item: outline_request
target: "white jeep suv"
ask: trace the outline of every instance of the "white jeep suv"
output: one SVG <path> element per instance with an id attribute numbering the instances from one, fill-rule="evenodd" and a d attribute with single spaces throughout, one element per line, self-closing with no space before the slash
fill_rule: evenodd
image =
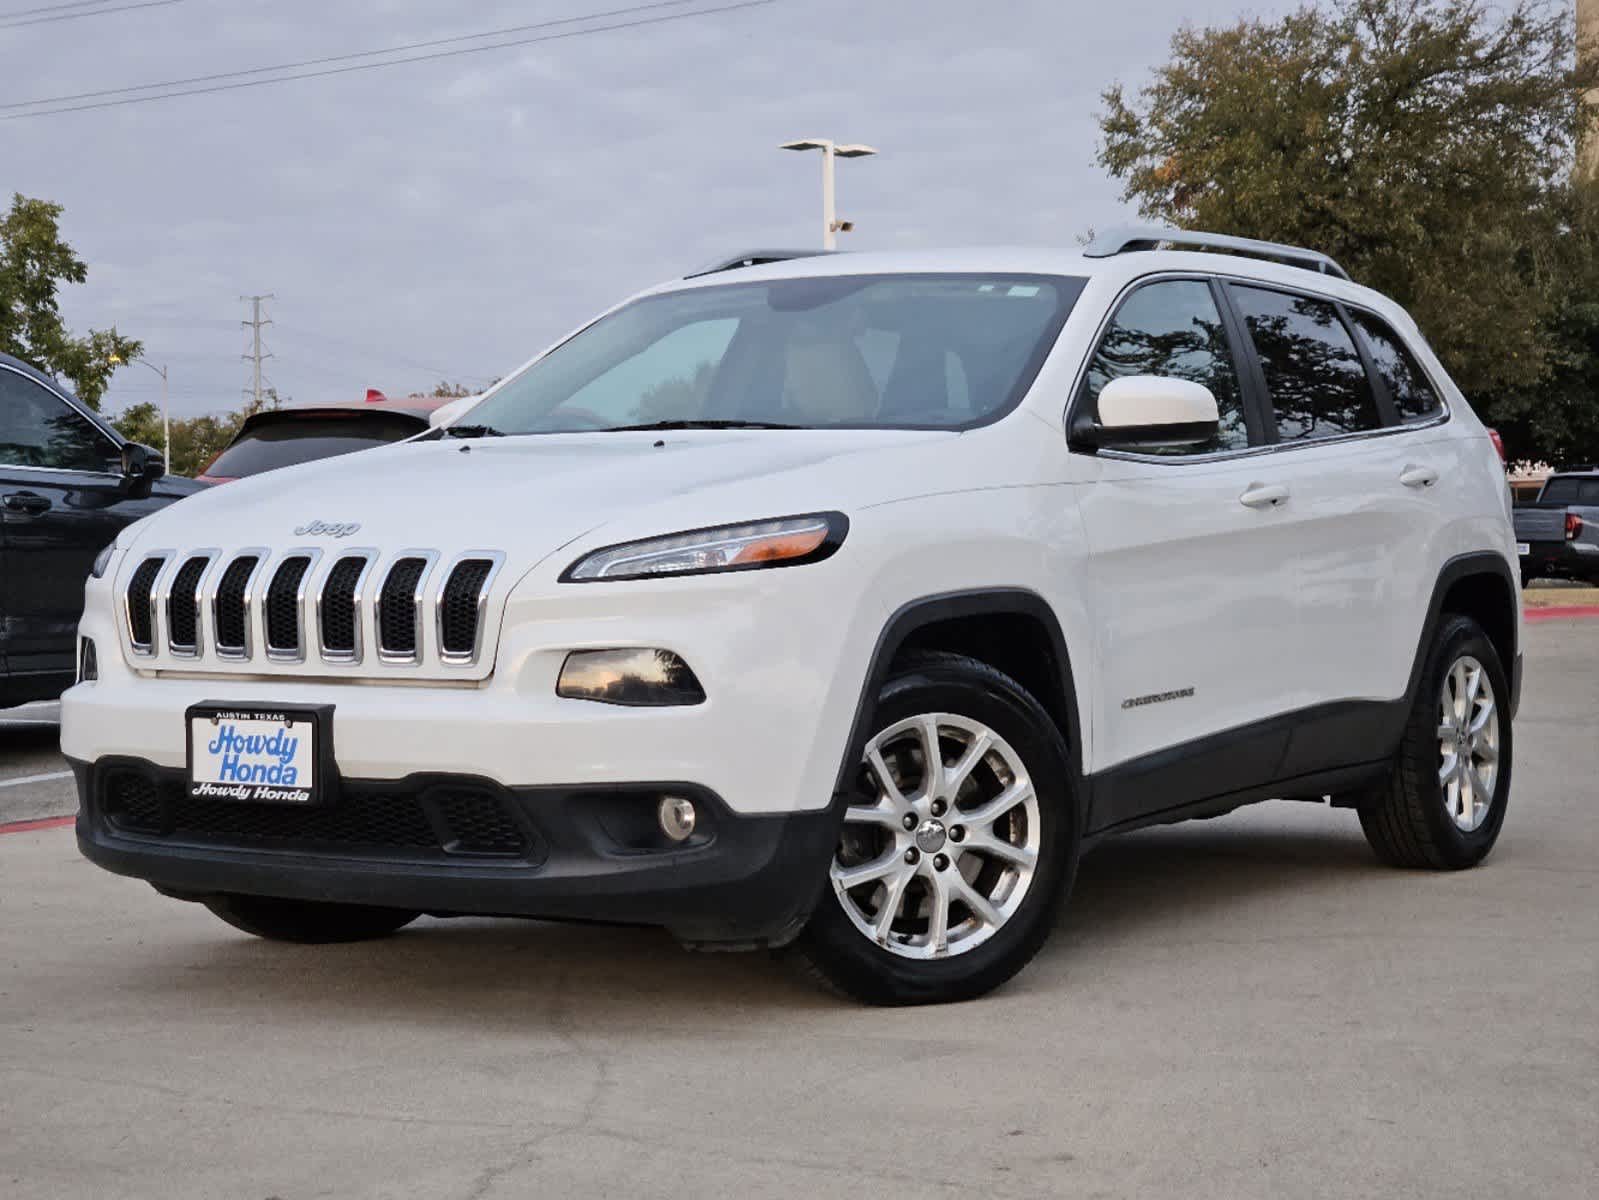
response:
<path id="1" fill-rule="evenodd" d="M 1467 868 L 1487 855 L 1505 818 L 1519 672 L 1520 599 L 1505 477 L 1490 438 L 1403 311 L 1310 250 L 1171 230 L 1128 230 L 1069 251 L 746 255 L 634 297 L 548 350 L 458 417 L 420 440 L 216 488 L 130 527 L 95 567 L 81 629 L 82 681 L 64 697 L 62 739 L 82 795 L 77 837 L 86 856 L 264 937 L 323 943 L 389 934 L 419 915 L 487 914 L 655 923 L 692 946 L 796 946 L 827 982 L 868 1002 L 905 1003 L 971 998 L 1010 978 L 1039 949 L 1083 851 L 1108 834 L 1286 797 L 1353 807 L 1380 858 L 1406 867 Z"/>

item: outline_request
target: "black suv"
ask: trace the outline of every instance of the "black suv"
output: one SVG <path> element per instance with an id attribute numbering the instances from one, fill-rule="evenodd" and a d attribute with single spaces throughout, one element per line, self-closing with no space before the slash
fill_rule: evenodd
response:
<path id="1" fill-rule="evenodd" d="M 83 609 L 83 584 L 97 555 L 128 524 L 204 486 L 190 480 L 165 477 L 159 452 L 127 440 L 48 377 L 14 357 L 0 353 L 0 708 L 56 696 L 74 681 L 76 628 Z"/>

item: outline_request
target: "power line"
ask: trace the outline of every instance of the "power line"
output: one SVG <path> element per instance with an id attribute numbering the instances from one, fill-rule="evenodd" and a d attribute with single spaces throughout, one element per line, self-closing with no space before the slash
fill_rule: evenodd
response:
<path id="1" fill-rule="evenodd" d="M 7 20 L 0 17 L 0 30 L 107 15 L 141 9 L 174 5 L 183 0 L 138 0 L 138 2 L 56 15 L 33 16 L 18 20 Z M 49 9 L 32 10 L 49 13 Z"/>
<path id="2" fill-rule="evenodd" d="M 96 7 L 110 3 L 114 0 L 68 0 L 70 2 L 47 5 L 24 9 L 19 9 L 0 12 L 0 20 L 37 14 L 57 12 L 63 10 Z"/>
<path id="3" fill-rule="evenodd" d="M 747 0 L 689 12 L 673 13 L 562 32 L 439 51 L 376 62 L 354 64 L 317 70 L 300 70 L 304 67 L 398 53 L 412 49 L 501 36 L 507 32 L 546 28 L 689 3 L 694 0 L 659 0 L 655 3 L 507 29 L 305 61 L 129 87 L 0 104 L 0 110 L 30 108 L 36 111 L 3 113 L 0 121 L 99 109 L 358 72 L 589 35 L 711 15 L 770 4 L 777 0 Z M 52 108 L 38 107 L 108 95 L 118 98 Z M 186 84 L 226 79 L 240 81 L 189 88 Z M 240 79 L 244 76 L 295 71 L 268 79 Z M 139 91 L 161 91 L 156 95 L 131 95 Z"/>

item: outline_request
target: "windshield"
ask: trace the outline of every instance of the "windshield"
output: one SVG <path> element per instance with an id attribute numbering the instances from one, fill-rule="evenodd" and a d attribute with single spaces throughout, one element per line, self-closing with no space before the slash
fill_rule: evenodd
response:
<path id="1" fill-rule="evenodd" d="M 993 420 L 1018 402 L 1041 364 L 1084 282 L 1078 278 L 967 274 L 821 277 L 699 288 L 641 299 L 598 321 L 543 357 L 470 410 L 473 433 L 527 434 L 688 425 L 806 428 L 964 428 Z"/>
<path id="2" fill-rule="evenodd" d="M 241 478 L 280 468 L 380 446 L 416 435 L 427 427 L 420 419 L 393 414 L 364 414 L 360 416 L 311 416 L 291 421 L 274 421 L 243 433 L 205 469 L 208 477 Z"/>

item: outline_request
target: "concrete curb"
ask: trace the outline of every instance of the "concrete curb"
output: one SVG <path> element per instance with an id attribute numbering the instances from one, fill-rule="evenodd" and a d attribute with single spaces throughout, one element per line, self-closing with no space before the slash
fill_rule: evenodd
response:
<path id="1" fill-rule="evenodd" d="M 19 833 L 61 827 L 75 823 L 76 816 L 57 817 L 26 820 L 4 824 L 0 824 L 0 835 Z"/>
<path id="2" fill-rule="evenodd" d="M 1523 614 L 1524 620 L 1535 621 L 1555 619 L 1599 617 L 1599 605 L 1575 605 L 1571 606 L 1552 606 L 1540 608 L 1524 608 Z"/>

